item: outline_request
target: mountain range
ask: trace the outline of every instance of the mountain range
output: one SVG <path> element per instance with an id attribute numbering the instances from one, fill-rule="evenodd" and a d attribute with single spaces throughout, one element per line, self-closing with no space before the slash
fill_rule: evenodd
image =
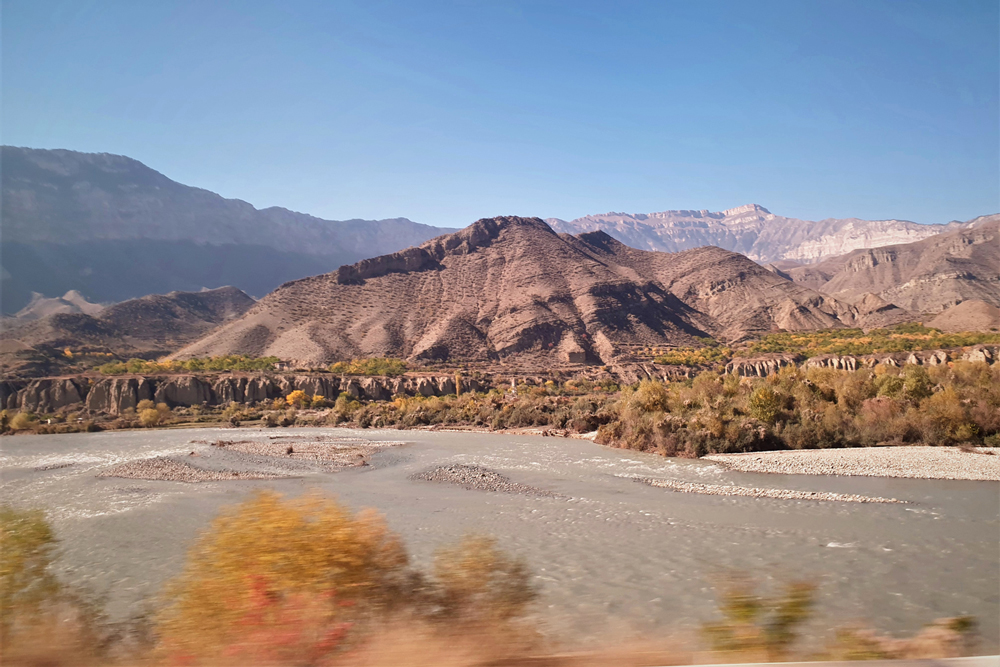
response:
<path id="1" fill-rule="evenodd" d="M 237 288 L 226 287 L 196 292 L 174 292 L 164 295 L 149 295 L 101 308 L 88 303 L 77 295 L 68 294 L 61 299 L 35 300 L 44 307 L 23 314 L 18 318 L 5 318 L 0 336 L 0 369 L 4 374 L 49 372 L 59 367 L 51 361 L 59 358 L 65 348 L 76 354 L 97 352 L 120 358 L 161 356 L 197 340 L 219 325 L 242 315 L 255 304 L 255 300 Z M 78 309 L 61 308 L 60 301 L 68 303 Z"/>
<path id="2" fill-rule="evenodd" d="M 635 248 L 673 252 L 704 246 L 716 246 L 740 253 L 757 262 L 766 263 L 787 260 L 802 263 L 811 263 L 859 249 L 913 242 L 950 230 L 971 226 L 975 222 L 925 225 L 901 220 L 826 219 L 821 221 L 810 221 L 777 216 L 758 204 L 749 204 L 719 212 L 682 210 L 643 214 L 610 213 L 586 216 L 569 221 L 553 218 L 546 220 L 556 231 L 575 234 L 601 229 L 625 244 Z"/>
<path id="3" fill-rule="evenodd" d="M 73 290 L 92 303 L 116 302 L 148 294 L 232 285 L 260 297 L 284 282 L 331 271 L 339 266 L 410 247 L 453 230 L 416 223 L 405 219 L 331 221 L 277 207 L 258 209 L 245 202 L 175 182 L 138 161 L 124 156 L 3 146 L 0 150 L 3 246 L 0 250 L 0 312 L 11 315 L 27 306 L 37 293 L 53 298 Z M 551 217 L 547 222 L 555 231 L 573 234 L 601 230 L 633 248 L 671 252 L 712 245 L 740 253 L 759 263 L 815 263 L 861 249 L 918 241 L 946 231 L 974 227 L 978 221 L 927 226 L 900 220 L 831 219 L 814 222 L 774 215 L 760 205 L 752 204 L 723 211 L 668 211 L 646 214 L 607 213 L 566 221 Z"/>
<path id="4" fill-rule="evenodd" d="M 795 282 L 846 301 L 853 302 L 871 293 L 914 313 L 933 314 L 972 299 L 1000 306 L 1000 214 L 977 219 L 971 226 L 952 230 L 913 243 L 858 250 L 814 264 L 796 266 L 789 263 L 777 263 L 774 268 Z"/>
<path id="5" fill-rule="evenodd" d="M 287 283 L 258 302 L 251 310 L 177 353 L 178 359 L 228 354 L 273 355 L 311 366 L 357 357 L 392 356 L 421 360 L 516 362 L 541 366 L 589 361 L 609 363 L 631 346 L 698 345 L 702 336 L 731 341 L 778 329 L 801 330 L 863 324 L 868 315 L 891 320 L 893 310 L 905 320 L 906 313 L 880 300 L 855 307 L 790 281 L 736 253 L 713 246 L 672 253 L 634 250 L 601 231 L 577 235 L 559 234 L 539 218 L 502 217 L 479 220 L 471 226 L 407 250 L 340 267 L 337 271 Z"/>
<path id="6" fill-rule="evenodd" d="M 461 360 L 549 364 L 586 361 L 608 363 L 633 346 L 698 345 L 704 336 L 731 343 L 771 331 L 854 326 L 872 328 L 935 317 L 935 327 L 993 329 L 1000 300 L 1000 214 L 943 225 L 919 225 L 905 221 L 828 220 L 813 222 L 775 216 L 756 204 L 723 211 L 673 211 L 644 215 L 609 214 L 569 220 L 509 217 L 487 218 L 456 232 L 404 219 L 329 221 L 279 208 L 262 209 L 173 181 L 132 159 L 123 156 L 2 147 L 3 312 L 17 315 L 3 320 L 0 355 L 7 361 L 59 356 L 63 346 L 105 351 L 116 356 L 268 354 L 313 366 L 351 357 L 390 355 L 416 360 Z M 257 302 L 245 292 L 268 295 Z"/>
<path id="7" fill-rule="evenodd" d="M 2 312 L 13 313 L 28 305 L 34 291 L 52 297 L 75 289 L 92 302 L 115 302 L 147 294 L 233 285 L 261 296 L 285 281 L 331 270 L 343 264 L 418 244 L 449 230 L 416 223 L 406 219 L 329 221 L 281 208 L 256 209 L 248 203 L 175 182 L 138 161 L 124 156 L 3 146 L 0 150 L 2 182 Z"/>

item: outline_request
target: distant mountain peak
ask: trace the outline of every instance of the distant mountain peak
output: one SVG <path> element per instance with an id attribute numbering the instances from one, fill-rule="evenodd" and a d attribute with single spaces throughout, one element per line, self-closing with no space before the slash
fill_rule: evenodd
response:
<path id="1" fill-rule="evenodd" d="M 750 212 L 760 212 L 766 214 L 770 214 L 770 211 L 759 204 L 752 203 L 725 210 L 722 212 L 725 217 L 729 217 Z"/>
<path id="2" fill-rule="evenodd" d="M 754 261 L 764 264 L 782 261 L 813 263 L 858 249 L 915 242 L 956 227 L 964 227 L 979 223 L 965 223 L 946 225 L 924 225 L 902 220 L 825 219 L 818 221 L 809 221 L 775 215 L 759 204 L 751 203 L 718 212 L 704 210 L 671 210 L 646 214 L 611 213 L 586 216 L 569 221 L 552 218 L 547 221 L 557 232 L 575 234 L 601 229 L 625 244 L 635 248 L 673 252 L 704 246 L 716 246 L 745 255 Z"/>

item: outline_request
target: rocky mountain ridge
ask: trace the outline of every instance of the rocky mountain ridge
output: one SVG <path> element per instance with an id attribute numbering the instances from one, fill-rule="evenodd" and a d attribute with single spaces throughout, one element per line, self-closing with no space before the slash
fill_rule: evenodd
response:
<path id="1" fill-rule="evenodd" d="M 807 221 L 775 215 L 759 204 L 748 204 L 720 212 L 684 210 L 668 211 L 646 214 L 610 213 L 586 216 L 569 221 L 551 218 L 546 220 L 556 231 L 574 234 L 597 230 L 603 231 L 629 246 L 642 249 L 675 252 L 702 246 L 716 246 L 745 255 L 754 261 L 765 263 L 789 260 L 801 263 L 811 263 L 859 249 L 917 241 L 946 231 L 975 225 L 976 221 L 924 225 L 903 220 L 826 219 L 819 221 Z"/>
<path id="2" fill-rule="evenodd" d="M 25 320 L 6 318 L 0 337 L 0 366 L 5 374 L 18 373 L 22 368 L 41 365 L 37 370 L 52 370 L 54 359 L 62 360 L 65 348 L 76 354 L 87 352 L 101 352 L 120 357 L 163 355 L 199 338 L 218 325 L 240 316 L 253 306 L 256 301 L 233 286 L 193 293 L 175 292 L 164 295 L 150 295 L 104 307 L 95 314 L 57 312 L 37 319 Z"/>
<path id="3" fill-rule="evenodd" d="M 406 219 L 331 221 L 277 207 L 257 209 L 245 201 L 224 198 L 210 191 L 177 183 L 136 160 L 124 156 L 2 146 L 0 150 L 3 208 L 3 312 L 12 313 L 26 305 L 34 291 L 54 296 L 75 288 L 93 302 L 119 301 L 148 294 L 232 284 L 255 294 L 265 294 L 282 282 L 423 242 L 447 230 L 416 223 Z"/>
<path id="4" fill-rule="evenodd" d="M 539 218 L 502 217 L 483 219 L 458 232 L 438 237 L 414 248 L 340 267 L 337 271 L 284 284 L 239 318 L 177 353 L 176 359 L 236 353 L 277 356 L 309 367 L 357 357 L 392 356 L 415 360 L 512 360 L 542 364 L 594 362 L 610 363 L 625 345 L 698 345 L 698 337 L 710 336 L 729 341 L 776 329 L 797 330 L 856 325 L 869 313 L 796 284 L 735 253 L 711 246 L 672 254 L 631 249 L 602 231 L 577 236 L 558 234 Z"/>
<path id="5" fill-rule="evenodd" d="M 856 302 L 869 293 L 914 313 L 935 314 L 962 302 L 976 300 L 1000 307 L 1000 214 L 977 219 L 974 225 L 933 236 L 913 243 L 858 250 L 817 264 L 776 267 L 796 283 L 849 302 Z"/>

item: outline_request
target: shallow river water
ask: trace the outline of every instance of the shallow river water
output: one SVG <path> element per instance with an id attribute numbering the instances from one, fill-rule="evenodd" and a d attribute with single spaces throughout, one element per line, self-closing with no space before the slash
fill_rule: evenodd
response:
<path id="1" fill-rule="evenodd" d="M 553 636 L 581 639 L 669 632 L 711 619 L 714 611 L 713 582 L 731 569 L 751 573 L 766 586 L 797 578 L 813 579 L 819 586 L 819 615 L 808 631 L 816 639 L 835 626 L 859 620 L 884 631 L 912 633 L 935 618 L 969 613 L 980 620 L 981 651 L 997 653 L 1000 641 L 1000 484 L 991 482 L 769 475 L 730 472 L 715 464 L 608 449 L 585 440 L 490 434 L 330 429 L 281 430 L 282 435 L 336 434 L 409 443 L 374 455 L 369 466 L 278 480 L 189 483 L 96 477 L 97 472 L 121 462 L 161 455 L 210 454 L 210 440 L 268 438 L 276 431 L 198 429 L 7 437 L 0 440 L 0 500 L 20 506 L 46 508 L 61 541 L 60 566 L 63 577 L 106 596 L 111 615 L 121 618 L 144 610 L 165 580 L 179 571 L 188 545 L 221 507 L 241 501 L 254 488 L 273 488 L 291 496 L 316 487 L 356 508 L 373 507 L 385 514 L 389 526 L 402 535 L 417 563 L 427 563 L 436 548 L 469 533 L 490 534 L 529 563 L 542 592 L 539 615 Z M 893 497 L 908 504 L 868 504 L 693 495 L 635 483 L 634 476 L 681 481 Z M 450 463 L 475 464 L 501 472 L 515 481 L 556 492 L 556 498 L 505 494 L 408 479 L 412 474 Z"/>

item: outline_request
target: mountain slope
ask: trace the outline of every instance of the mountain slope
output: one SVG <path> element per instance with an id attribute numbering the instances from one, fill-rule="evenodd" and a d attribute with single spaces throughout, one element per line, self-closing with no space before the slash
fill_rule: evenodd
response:
<path id="1" fill-rule="evenodd" d="M 813 262 L 861 248 L 867 248 L 916 241 L 968 223 L 950 223 L 946 225 L 923 225 L 907 221 L 893 220 L 868 221 L 857 219 L 830 219 L 819 221 L 806 221 L 774 215 L 760 205 L 750 204 L 721 212 L 697 211 L 669 211 L 647 214 L 611 213 L 587 216 L 570 221 L 554 219 L 546 220 L 556 231 L 574 234 L 597 230 L 602 230 L 633 248 L 674 252 L 702 246 L 716 246 L 742 254 L 761 263 L 791 260 L 802 263 Z"/>
<path id="2" fill-rule="evenodd" d="M 818 264 L 785 269 L 786 273 L 797 283 L 823 292 L 839 299 L 853 302 L 870 293 L 915 313 L 935 314 L 966 300 L 979 300 L 1000 307 L 1000 215 L 978 219 L 972 227 L 948 232 L 913 243 L 856 251 Z"/>
<path id="3" fill-rule="evenodd" d="M 629 249 L 606 234 L 559 235 L 538 218 L 501 217 L 481 220 L 454 234 L 442 236 L 414 248 L 341 267 L 335 272 L 287 283 L 264 298 L 246 314 L 177 353 L 179 359 L 234 353 L 277 356 L 314 366 L 340 359 L 387 355 L 413 359 L 512 360 L 542 364 L 584 360 L 608 362 L 630 345 L 690 345 L 696 335 L 732 339 L 760 331 L 837 326 L 856 322 L 858 310 L 785 280 L 742 256 L 715 247 L 670 255 Z"/>
<path id="4" fill-rule="evenodd" d="M 95 315 L 60 312 L 29 320 L 5 318 L 0 336 L 0 364 L 5 372 L 12 372 L 24 363 L 59 355 L 65 347 L 78 353 L 82 350 L 105 351 L 120 357 L 159 355 L 165 354 L 196 340 L 220 324 L 241 316 L 256 303 L 253 299 L 237 288 L 224 287 L 195 293 L 174 292 L 166 295 L 150 295 L 105 307 Z"/>
<path id="5" fill-rule="evenodd" d="M 150 293 L 231 283 L 261 294 L 290 279 L 329 270 L 344 263 L 392 251 L 428 240 L 446 230 L 415 223 L 406 219 L 330 221 L 276 207 L 259 210 L 244 201 L 226 199 L 212 192 L 180 184 L 134 160 L 123 156 L 56 150 L 40 150 L 5 146 L 0 149 L 3 207 L 3 311 L 12 313 L 27 304 L 33 290 L 54 296 L 76 288 L 92 301 L 115 301 Z"/>

